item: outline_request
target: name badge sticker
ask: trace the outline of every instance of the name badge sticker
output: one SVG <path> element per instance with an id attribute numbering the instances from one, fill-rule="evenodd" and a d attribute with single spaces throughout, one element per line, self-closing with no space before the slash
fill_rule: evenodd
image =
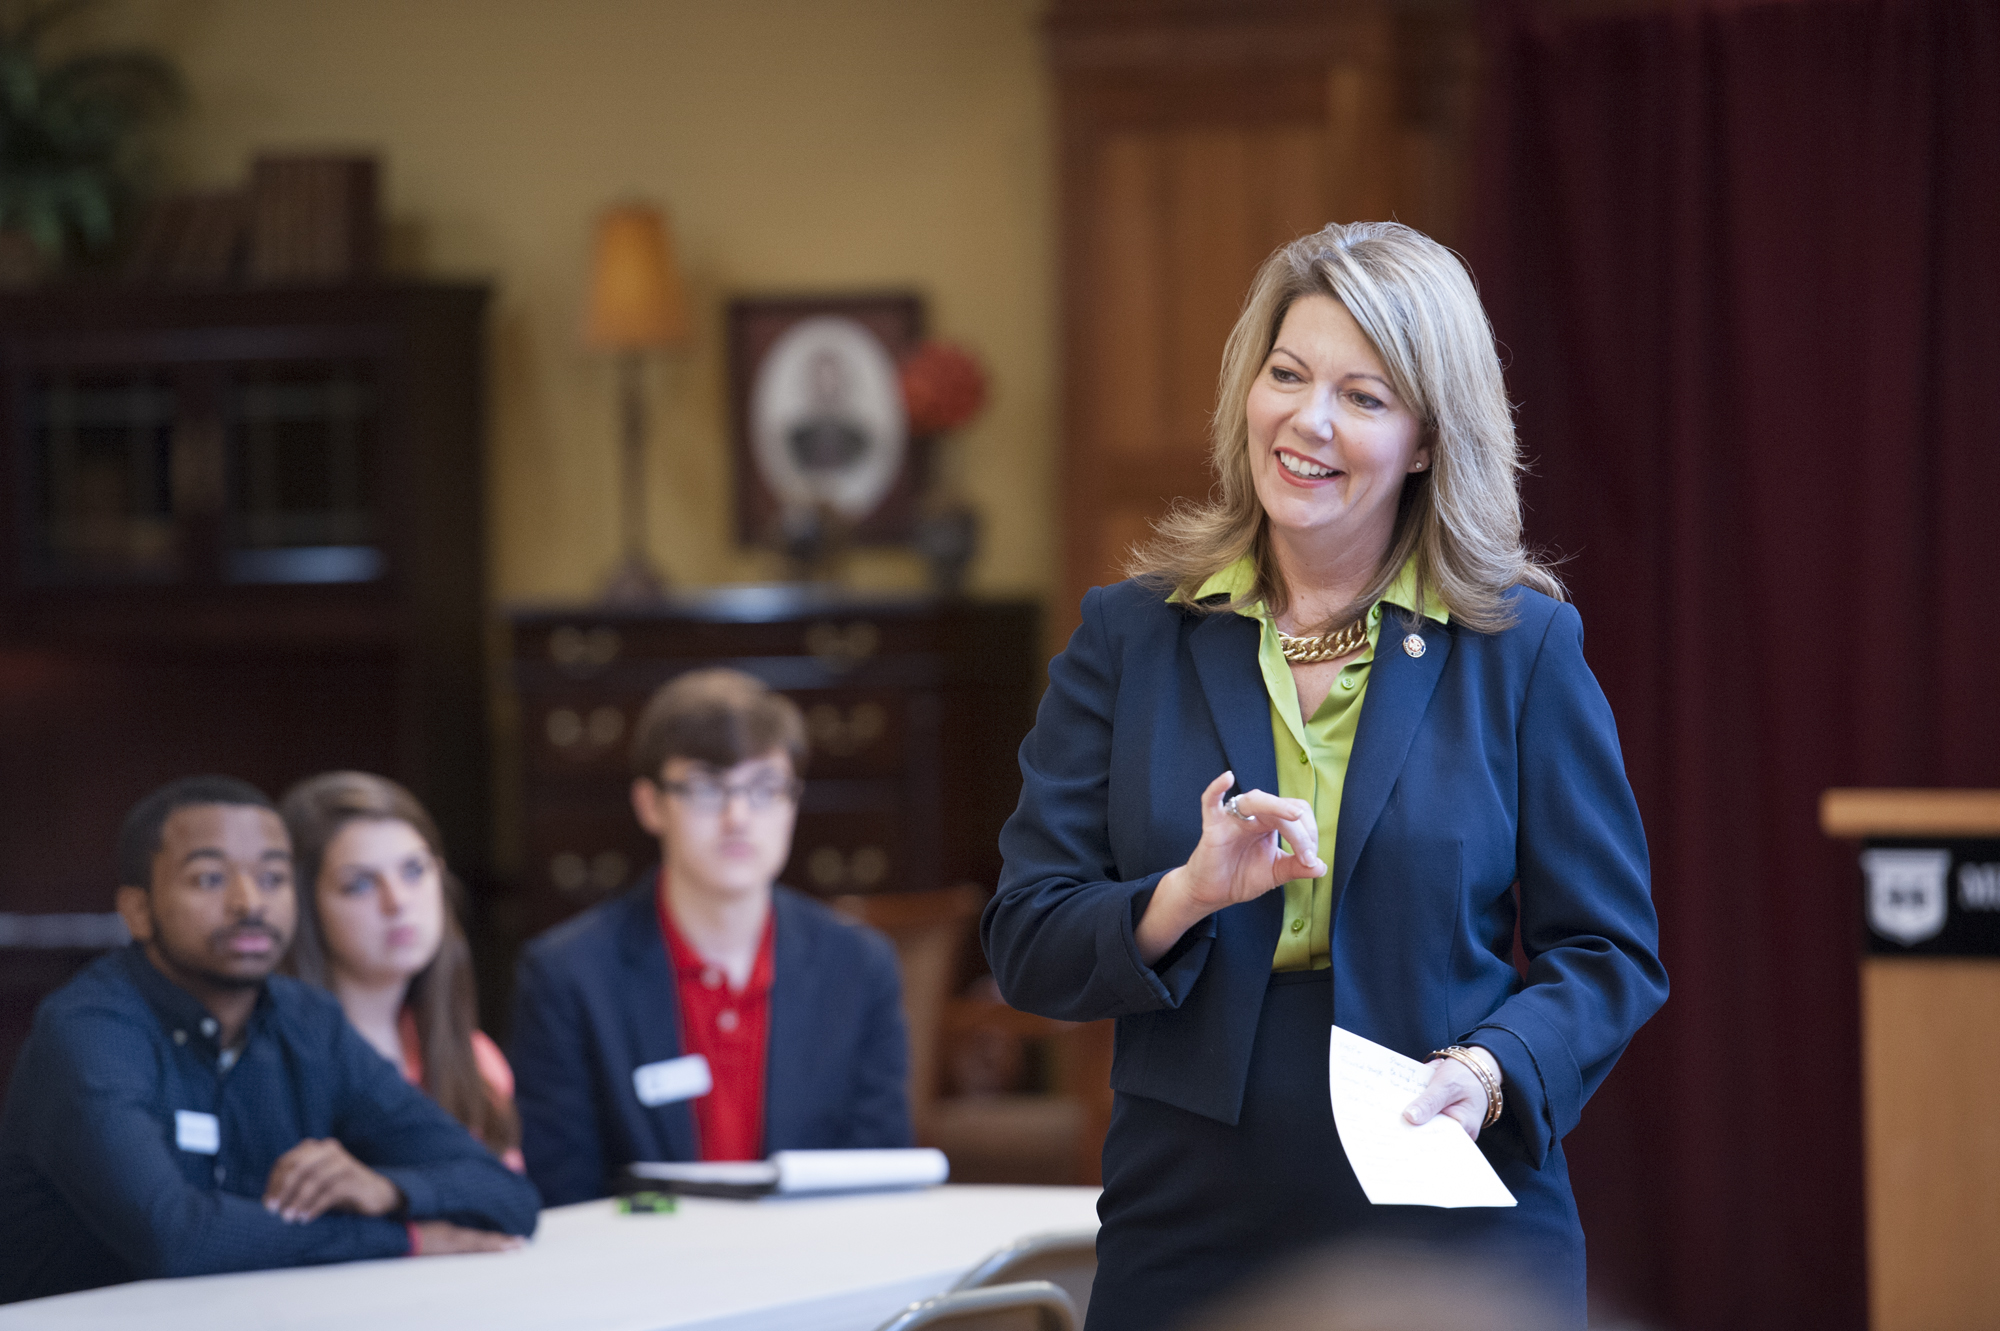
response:
<path id="1" fill-rule="evenodd" d="M 704 1055 L 694 1054 L 639 1066 L 633 1072 L 634 1089 L 640 1103 L 649 1108 L 694 1098 L 707 1094 L 712 1090 L 713 1082 L 710 1066 Z"/>
<path id="2" fill-rule="evenodd" d="M 215 1115 L 192 1111 L 175 1111 L 176 1143 L 180 1150 L 213 1156 L 219 1152 L 219 1120 Z"/>

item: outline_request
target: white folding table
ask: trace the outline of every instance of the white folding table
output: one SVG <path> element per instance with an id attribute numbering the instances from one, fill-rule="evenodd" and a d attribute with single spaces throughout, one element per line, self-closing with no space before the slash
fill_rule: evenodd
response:
<path id="1" fill-rule="evenodd" d="M 411 1259 L 133 1283 L 0 1307 L 0 1331 L 34 1328 L 55 1331 L 215 1331 L 219 1327 L 254 1327 L 264 1331 L 554 1331 L 871 1331 L 908 1303 L 942 1292 L 989 1252 L 1029 1234 L 1096 1229 L 1096 1188 L 949 1186 L 919 1191 L 739 1202 L 685 1197 L 672 1214 L 620 1215 L 609 1200 L 544 1211 L 537 1237 L 524 1252 Z"/>

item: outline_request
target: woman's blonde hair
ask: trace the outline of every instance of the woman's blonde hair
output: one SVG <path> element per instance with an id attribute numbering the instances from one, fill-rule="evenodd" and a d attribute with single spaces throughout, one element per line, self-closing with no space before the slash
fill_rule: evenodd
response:
<path id="1" fill-rule="evenodd" d="M 1126 574 L 1175 591 L 1192 609 L 1231 611 L 1261 600 L 1276 614 L 1290 599 L 1270 547 L 1266 518 L 1256 495 L 1249 449 L 1247 401 L 1289 308 L 1302 297 L 1325 294 L 1341 302 L 1381 357 L 1395 392 L 1419 419 L 1431 454 L 1429 468 L 1406 477 L 1389 549 L 1365 592 L 1320 629 L 1347 623 L 1376 603 L 1414 554 L 1419 606 L 1434 595 L 1456 620 L 1477 631 L 1500 631 L 1514 621 L 1503 594 L 1518 584 L 1561 598 L 1561 583 L 1523 546 L 1517 476 L 1522 469 L 1493 334 L 1468 271 L 1452 251 L 1401 223 L 1337 223 L 1279 248 L 1260 268 L 1225 347 L 1211 432 L 1211 457 L 1219 492 L 1206 504 L 1181 503 L 1156 524 L 1154 540 L 1134 550 Z M 1227 604 L 1196 605 L 1195 594 L 1206 580 L 1248 554 L 1258 569 L 1254 586 Z"/>

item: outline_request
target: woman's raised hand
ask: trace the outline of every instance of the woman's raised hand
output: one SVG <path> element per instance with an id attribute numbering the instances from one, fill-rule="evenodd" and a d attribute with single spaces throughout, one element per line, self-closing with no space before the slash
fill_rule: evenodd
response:
<path id="1" fill-rule="evenodd" d="M 1284 798 L 1257 790 L 1245 792 L 1231 804 L 1225 797 L 1235 778 L 1226 770 L 1203 792 L 1201 812 L 1203 829 L 1201 840 L 1187 863 L 1184 890 L 1193 901 L 1206 907 L 1205 913 L 1257 897 L 1286 881 L 1322 877 L 1328 870 L 1317 856 L 1318 830 L 1312 807 L 1307 801 Z"/>
<path id="2" fill-rule="evenodd" d="M 1232 805 L 1224 798 L 1235 780 L 1232 772 L 1223 772 L 1206 788 L 1201 799 L 1202 836 L 1187 864 L 1168 873 L 1160 882 L 1134 933 L 1142 959 L 1150 965 L 1164 955 L 1193 924 L 1222 907 L 1253 899 L 1288 881 L 1321 877 L 1329 870 L 1317 855 L 1318 829 L 1310 803 L 1253 790 L 1240 795 Z"/>

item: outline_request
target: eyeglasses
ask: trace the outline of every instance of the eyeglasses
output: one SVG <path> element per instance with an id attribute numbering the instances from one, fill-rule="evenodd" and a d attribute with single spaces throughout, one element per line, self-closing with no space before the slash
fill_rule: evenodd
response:
<path id="1" fill-rule="evenodd" d="M 704 814 L 723 811 L 731 797 L 741 795 L 750 810 L 761 812 L 787 800 L 795 799 L 803 787 L 797 779 L 774 775 L 762 775 L 742 783 L 723 783 L 704 778 L 663 782 L 662 788 L 680 798 L 693 810 Z"/>

